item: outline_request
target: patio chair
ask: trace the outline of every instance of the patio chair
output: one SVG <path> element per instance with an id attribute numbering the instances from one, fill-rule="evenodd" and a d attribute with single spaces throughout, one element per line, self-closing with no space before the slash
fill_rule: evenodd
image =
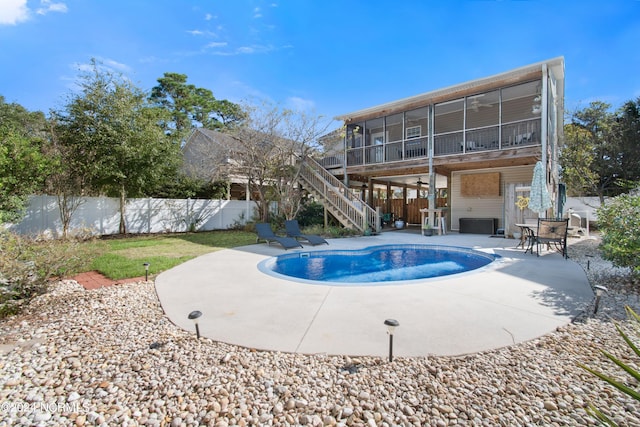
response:
<path id="1" fill-rule="evenodd" d="M 381 217 L 381 222 L 383 227 L 392 223 L 393 221 L 393 213 L 383 213 Z"/>
<path id="2" fill-rule="evenodd" d="M 562 219 L 547 219 L 539 218 L 537 234 L 535 238 L 537 255 L 539 256 L 540 250 L 540 245 L 546 244 L 548 249 L 552 245 L 559 251 L 566 260 L 567 256 L 567 246 L 568 218 Z"/>
<path id="3" fill-rule="evenodd" d="M 328 242 L 323 238 L 317 235 L 312 235 L 302 234 L 297 220 L 288 220 L 284 222 L 287 236 L 291 237 L 297 240 L 300 239 L 309 242 L 312 246 L 323 244 L 328 244 Z"/>
<path id="4" fill-rule="evenodd" d="M 296 239 L 289 237 L 285 237 L 277 236 L 273 231 L 269 223 L 256 223 L 256 231 L 258 236 L 256 242 L 263 240 L 269 244 L 269 245 L 273 242 L 280 244 L 285 250 L 298 247 L 302 248 L 303 247 Z"/>

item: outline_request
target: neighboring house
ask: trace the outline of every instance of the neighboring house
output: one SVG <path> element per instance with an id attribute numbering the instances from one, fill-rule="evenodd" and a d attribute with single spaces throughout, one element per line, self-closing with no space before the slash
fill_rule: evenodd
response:
<path id="1" fill-rule="evenodd" d="M 561 198 L 559 187 L 558 148 L 563 135 L 564 91 L 564 57 L 558 57 L 502 73 L 338 116 L 344 123 L 345 127 L 326 138 L 331 141 L 342 139 L 342 151 L 332 150 L 321 163 L 329 172 L 356 192 L 361 191 L 369 205 L 405 218 L 410 223 L 420 223 L 419 208 L 429 205 L 447 208 L 446 219 L 449 229 L 460 230 L 461 218 L 495 219 L 496 227 L 510 234 L 519 229 L 513 224 L 539 216 L 527 209 L 521 210 L 516 206 L 517 196 L 527 197 L 535 163 L 541 160 L 546 171 L 547 186 L 554 204 L 545 216 L 560 216 L 563 212 L 557 212 Z M 400 209 L 396 199 L 401 198 Z"/>
<path id="2" fill-rule="evenodd" d="M 246 177 L 233 174 L 226 173 L 225 169 L 235 164 L 233 157 L 229 148 L 234 146 L 233 138 L 221 132 L 197 127 L 188 138 L 182 149 L 184 160 L 185 173 L 214 181 L 221 179 L 229 179 L 228 199 L 233 200 L 251 200 Z"/>

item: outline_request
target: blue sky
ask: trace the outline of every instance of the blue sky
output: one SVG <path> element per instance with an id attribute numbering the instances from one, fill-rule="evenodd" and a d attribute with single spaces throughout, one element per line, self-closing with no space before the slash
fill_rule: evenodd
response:
<path id="1" fill-rule="evenodd" d="M 562 55 L 566 63 L 566 109 L 585 108 L 593 99 L 608 102 L 616 108 L 640 95 L 640 0 L 580 1 L 430 1 L 266 0 L 0 0 L 0 95 L 31 110 L 47 111 L 63 107 L 67 95 L 72 91 L 80 69 L 94 58 L 129 77 L 138 87 L 149 91 L 166 71 L 186 74 L 193 85 L 210 89 L 217 98 L 235 102 L 264 100 L 330 118 L 335 116 L 509 70 Z"/>

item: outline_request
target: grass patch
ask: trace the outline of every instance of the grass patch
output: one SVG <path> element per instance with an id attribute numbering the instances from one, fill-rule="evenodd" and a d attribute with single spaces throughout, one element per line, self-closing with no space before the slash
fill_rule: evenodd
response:
<path id="1" fill-rule="evenodd" d="M 95 259 L 92 265 L 92 269 L 100 272 L 107 277 L 116 280 L 145 276 L 144 262 L 150 262 L 149 273 L 150 276 L 174 267 L 190 259 L 194 258 L 194 256 L 186 256 L 177 258 L 161 256 L 145 257 L 144 261 L 140 259 L 129 257 L 114 253 L 107 253 Z"/>
<path id="2" fill-rule="evenodd" d="M 145 272 L 143 265 L 145 261 L 150 263 L 149 274 L 154 275 L 201 255 L 221 249 L 247 245 L 255 242 L 255 234 L 250 232 L 225 230 L 217 231 L 185 234 L 140 236 L 102 240 L 103 246 L 86 271 L 95 270 L 114 280 L 144 276 Z"/>

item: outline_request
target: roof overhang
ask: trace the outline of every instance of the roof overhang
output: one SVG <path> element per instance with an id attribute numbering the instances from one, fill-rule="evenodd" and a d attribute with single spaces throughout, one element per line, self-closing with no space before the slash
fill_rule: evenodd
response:
<path id="1" fill-rule="evenodd" d="M 452 99 L 463 94 L 472 94 L 474 90 L 481 91 L 488 87 L 501 85 L 506 83 L 519 81 L 528 76 L 541 75 L 545 66 L 551 71 L 559 83 L 558 91 L 562 98 L 564 94 L 564 57 L 561 56 L 491 76 L 474 80 L 460 84 L 409 97 L 342 115 L 336 117 L 336 119 L 349 123 L 355 120 L 405 110 L 420 105 L 425 105 L 436 102 L 441 102 L 448 98 Z"/>

